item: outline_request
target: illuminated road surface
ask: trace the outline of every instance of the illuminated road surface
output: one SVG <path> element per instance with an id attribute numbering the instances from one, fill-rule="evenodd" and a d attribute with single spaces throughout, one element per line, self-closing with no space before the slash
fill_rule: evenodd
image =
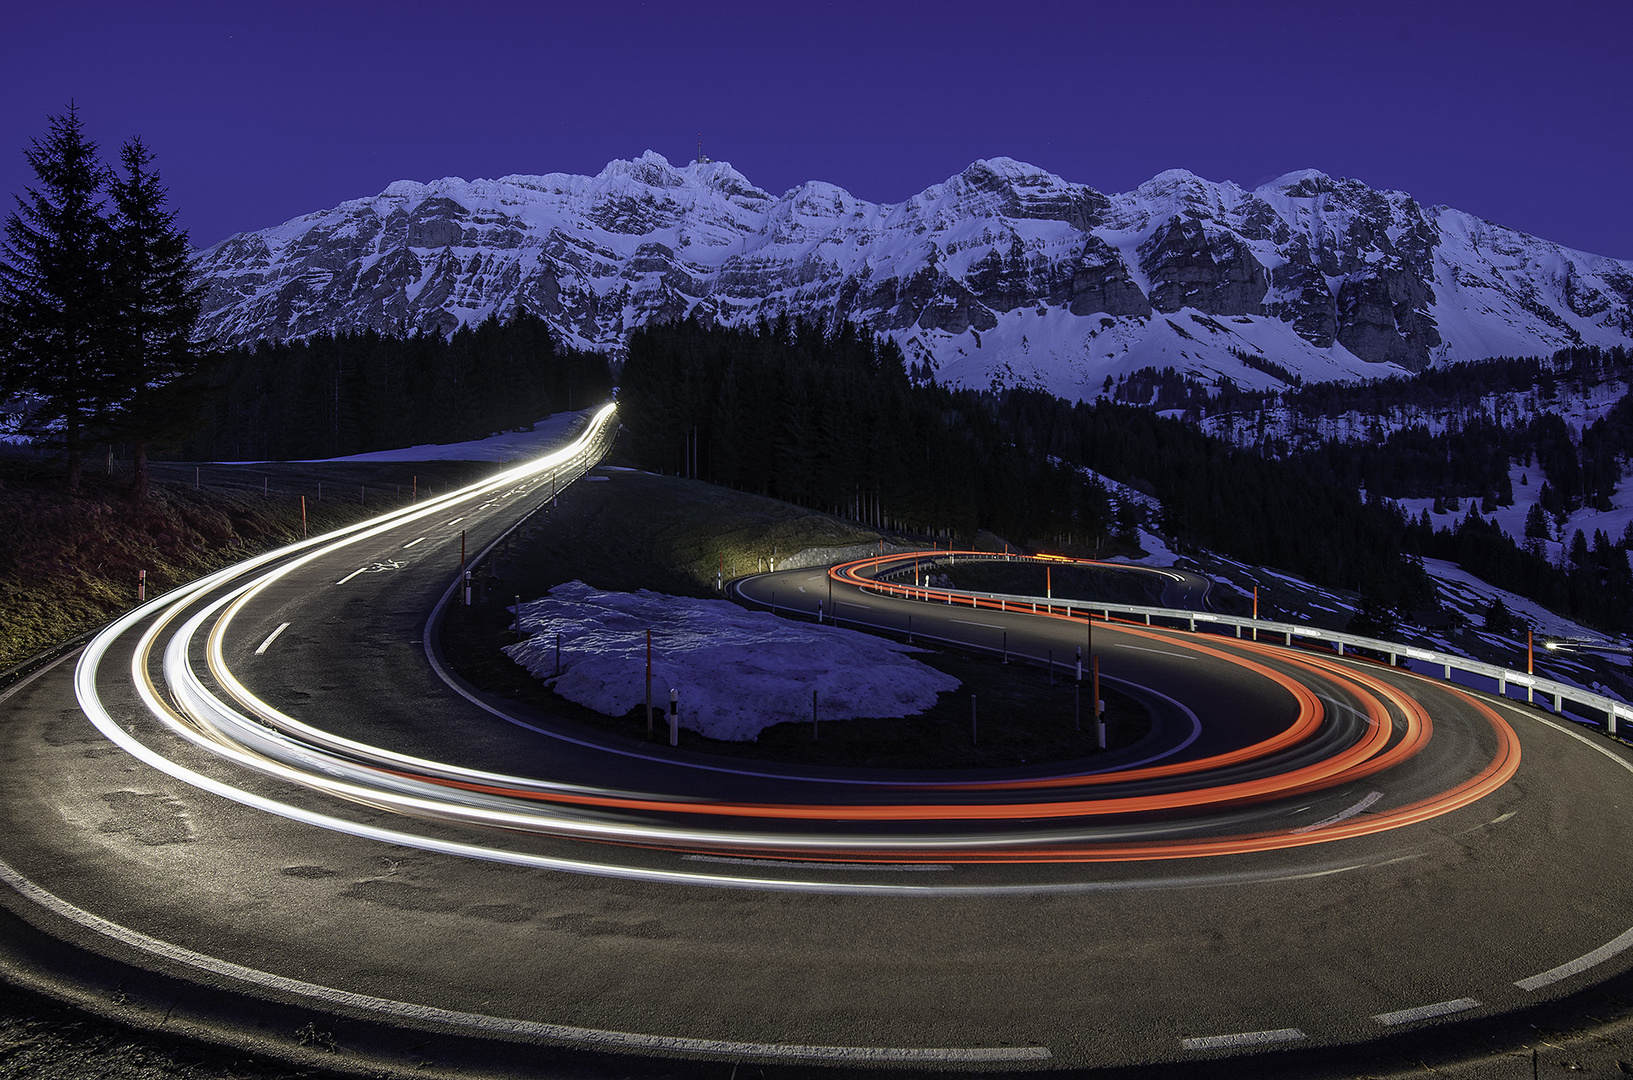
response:
<path id="1" fill-rule="evenodd" d="M 5 701 L 4 752 L 14 769 L 1 852 L 25 918 L 69 926 L 86 947 L 184 968 L 248 994 L 316 1001 L 338 1011 L 570 1047 L 715 1058 L 1018 1067 L 1173 1061 L 1289 1045 L 1325 1047 L 1519 1007 L 1625 969 L 1633 887 L 1599 869 L 1630 854 L 1613 814 L 1633 785 L 1618 748 L 1527 710 L 1375 665 L 1231 638 L 1094 623 L 1103 669 L 1154 711 L 1145 741 L 1080 763 L 973 773 L 896 775 L 732 763 L 584 735 L 442 679 L 424 633 L 433 605 L 455 586 L 461 529 L 474 554 L 598 457 L 583 449 L 224 573 L 134 613 L 83 653 L 68 701 L 64 668 Z M 840 615 L 972 643 L 1067 657 L 1088 632 L 1081 619 L 876 595 L 840 585 Z M 752 599 L 827 598 L 828 578 L 819 570 L 778 572 L 741 585 Z"/>

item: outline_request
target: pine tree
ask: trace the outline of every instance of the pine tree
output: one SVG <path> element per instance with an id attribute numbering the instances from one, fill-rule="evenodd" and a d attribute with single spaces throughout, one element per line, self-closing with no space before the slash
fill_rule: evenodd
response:
<path id="1" fill-rule="evenodd" d="M 32 436 L 60 442 L 67 454 L 67 491 L 78 492 L 85 444 L 99 434 L 121 398 L 118 380 L 109 378 L 106 331 L 109 321 L 109 271 L 113 242 L 103 196 L 108 172 L 98 159 L 96 145 L 88 139 L 72 103 L 64 115 L 51 118 L 47 137 L 33 140 L 25 155 L 38 183 L 17 198 L 17 209 L 7 217 L 0 257 L 0 391 L 29 393 L 39 399 L 23 429 Z"/>
<path id="2" fill-rule="evenodd" d="M 108 331 L 113 376 L 130 394 L 119 411 L 114 427 L 134 448 L 133 497 L 144 500 L 148 488 L 147 449 L 151 442 L 176 442 L 188 435 L 198 419 L 201 389 L 194 381 L 204 357 L 194 338 L 205 289 L 192 270 L 187 234 L 175 225 L 173 211 L 165 210 L 166 193 L 152 167 L 152 153 L 135 137 L 121 148 L 122 174 L 108 183 L 114 210 L 112 279 L 115 321 Z"/>

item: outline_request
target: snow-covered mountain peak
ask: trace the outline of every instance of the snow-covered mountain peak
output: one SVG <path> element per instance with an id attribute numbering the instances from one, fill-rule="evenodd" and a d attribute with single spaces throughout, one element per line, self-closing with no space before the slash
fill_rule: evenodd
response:
<path id="1" fill-rule="evenodd" d="M 389 333 L 440 332 L 521 306 L 544 317 L 569 345 L 619 351 L 630 328 L 690 314 L 733 325 L 795 312 L 823 322 L 857 321 L 897 338 L 912 362 L 948 383 L 1037 386 L 1071 398 L 1098 395 L 1112 377 L 1150 366 L 1250 386 L 1274 386 L 1283 371 L 1309 379 L 1366 377 L 1448 361 L 1551 352 L 1569 344 L 1633 344 L 1633 263 L 1582 254 L 1450 209 L 1425 210 L 1409 195 L 1308 169 L 1289 173 L 1252 191 L 1175 168 L 1127 193 L 1109 195 L 1010 157 L 985 158 L 902 202 L 880 206 L 816 179 L 774 197 L 725 162 L 695 161 L 678 167 L 649 150 L 588 176 L 558 173 L 479 180 L 397 181 L 376 195 L 221 242 L 198 256 L 209 286 L 204 329 L 228 342 L 370 328 Z"/>

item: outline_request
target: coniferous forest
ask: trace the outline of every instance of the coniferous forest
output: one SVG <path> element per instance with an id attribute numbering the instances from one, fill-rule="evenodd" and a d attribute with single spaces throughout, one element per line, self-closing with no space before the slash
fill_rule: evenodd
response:
<path id="1" fill-rule="evenodd" d="M 984 527 L 1020 543 L 1097 545 L 1112 532 L 1129 532 L 1131 503 L 1120 503 L 1121 521 L 1091 469 L 1159 498 L 1165 509 L 1163 528 L 1181 543 L 1209 548 L 1253 564 L 1274 565 L 1324 585 L 1357 590 L 1391 607 L 1412 608 L 1430 599 L 1430 585 L 1420 566 L 1404 555 L 1408 524 L 1401 511 L 1383 500 L 1366 501 L 1310 463 L 1272 460 L 1145 409 L 1113 403 L 1073 404 L 1039 392 L 1014 390 L 999 394 L 949 389 L 910 376 L 897 347 L 847 326 L 832 334 L 798 319 L 734 330 L 690 321 L 644 328 L 633 333 L 621 382 L 621 409 L 632 455 L 643 468 L 691 476 L 914 532 L 965 536 Z"/>
<path id="2" fill-rule="evenodd" d="M 271 343 L 234 350 L 219 357 L 196 431 L 180 447 L 180 457 L 197 460 L 275 460 L 321 458 L 414 445 L 478 439 L 500 431 L 525 428 L 549 413 L 586 407 L 608 400 L 613 382 L 605 356 L 559 349 L 546 325 L 536 317 L 520 311 L 504 323 L 493 316 L 474 327 L 463 327 L 447 339 L 431 334 L 402 339 L 366 332 Z"/>

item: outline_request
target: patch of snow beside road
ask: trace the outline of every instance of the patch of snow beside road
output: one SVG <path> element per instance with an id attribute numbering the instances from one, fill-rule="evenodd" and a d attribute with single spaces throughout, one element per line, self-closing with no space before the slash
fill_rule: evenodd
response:
<path id="1" fill-rule="evenodd" d="M 747 741 L 778 722 L 810 720 L 812 692 L 816 690 L 820 720 L 912 716 L 934 704 L 938 693 L 959 687 L 959 681 L 906 655 L 923 650 L 856 631 L 789 620 L 743 608 L 726 600 L 701 600 L 641 590 L 634 593 L 606 592 L 577 581 L 556 586 L 544 597 L 521 605 L 521 629 L 530 636 L 504 651 L 565 698 L 609 716 L 622 716 L 645 702 L 646 630 L 652 629 L 652 699 L 664 725 L 671 687 L 679 691 L 680 726 L 714 739 Z M 561 641 L 561 676 L 556 676 L 556 635 Z"/>

